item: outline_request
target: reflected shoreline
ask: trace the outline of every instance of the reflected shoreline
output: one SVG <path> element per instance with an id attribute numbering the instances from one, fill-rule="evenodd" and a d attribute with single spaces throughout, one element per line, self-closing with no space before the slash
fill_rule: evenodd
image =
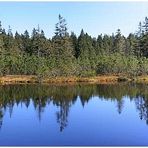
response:
<path id="1" fill-rule="evenodd" d="M 38 113 L 38 117 L 40 121 L 41 119 L 42 113 L 44 112 L 44 108 L 46 108 L 47 104 L 51 103 L 55 106 L 59 107 L 59 109 L 56 113 L 56 116 L 57 122 L 59 125 L 61 133 L 68 124 L 68 117 L 71 106 L 73 106 L 77 100 L 79 98 L 83 107 L 85 107 L 85 104 L 92 100 L 92 97 L 98 97 L 98 99 L 109 101 L 115 101 L 117 105 L 117 110 L 119 114 L 122 114 L 122 111 L 124 107 L 124 99 L 123 101 L 124 96 L 128 96 L 129 99 L 134 101 L 135 102 L 135 106 L 139 113 L 139 117 L 141 120 L 145 120 L 146 124 L 148 124 L 148 85 L 140 84 L 125 83 L 121 83 L 119 84 L 97 84 L 99 85 L 91 84 L 84 84 L 66 85 L 68 84 L 60 85 L 29 85 L 6 85 L 0 86 L 0 127 L 2 127 L 3 122 L 4 112 L 9 109 L 10 117 L 11 117 L 13 113 L 13 109 L 14 105 L 24 104 L 28 109 L 29 106 L 31 101 L 32 101 L 35 109 Z"/>

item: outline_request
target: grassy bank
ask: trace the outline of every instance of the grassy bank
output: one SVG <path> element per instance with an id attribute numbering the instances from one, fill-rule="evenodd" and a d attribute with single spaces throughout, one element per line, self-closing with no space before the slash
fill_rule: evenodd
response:
<path id="1" fill-rule="evenodd" d="M 30 83 L 40 83 L 38 82 L 45 83 L 75 83 L 79 82 L 96 83 L 116 83 L 120 82 L 133 81 L 137 83 L 147 83 L 148 85 L 148 76 L 141 76 L 133 78 L 129 78 L 124 76 L 116 76 L 112 75 L 108 76 L 107 75 L 92 77 L 56 77 L 54 78 L 48 77 L 40 79 L 37 76 L 33 75 L 7 75 L 5 76 L 1 76 L 0 79 L 0 84 L 13 84 Z"/>
<path id="2" fill-rule="evenodd" d="M 4 76 L 1 76 L 0 79 L 0 84 L 9 84 L 26 83 L 40 83 L 38 82 L 45 83 L 72 83 L 81 82 L 98 83 L 107 83 L 116 82 L 118 81 L 118 77 L 116 76 L 105 76 L 89 77 L 54 77 L 56 78 L 51 77 L 47 77 L 40 79 L 36 76 L 34 75 L 8 75 Z"/>
<path id="3" fill-rule="evenodd" d="M 148 75 L 146 76 L 142 76 L 136 77 L 133 81 L 137 83 L 144 83 L 148 84 Z"/>

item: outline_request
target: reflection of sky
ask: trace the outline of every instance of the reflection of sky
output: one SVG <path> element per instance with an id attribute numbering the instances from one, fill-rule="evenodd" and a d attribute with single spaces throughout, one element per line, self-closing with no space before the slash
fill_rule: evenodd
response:
<path id="1" fill-rule="evenodd" d="M 6 30 L 10 24 L 13 31 L 17 30 L 22 33 L 27 28 L 31 33 L 32 28 L 37 27 L 38 23 L 43 29 L 48 37 L 53 35 L 56 22 L 57 24 L 57 17 L 59 13 L 65 17 L 68 23 L 69 31 L 73 31 L 79 34 L 81 29 L 84 28 L 84 30 L 93 36 L 96 36 L 101 33 L 105 33 L 110 34 L 115 33 L 118 28 L 120 28 L 122 32 L 126 35 L 130 32 L 134 32 L 137 30 L 139 21 L 143 21 L 145 16 L 147 16 L 148 12 L 148 2 L 91 2 L 73 2 L 75 3 L 69 2 L 49 2 L 43 3 L 35 2 L 37 3 L 29 2 L 30 3 L 20 2 L 21 3 L 15 2 L 12 3 L 8 2 L 0 2 L 0 19 Z"/>
<path id="2" fill-rule="evenodd" d="M 2 127 L 0 131 L 0 145 L 14 145 L 23 145 L 21 144 L 28 145 L 87 145 L 104 145 L 102 144 L 111 145 L 142 145 L 148 145 L 147 138 L 148 140 L 148 127 L 145 122 L 140 120 L 139 117 L 138 112 L 136 112 L 135 102 L 130 100 L 128 97 L 123 97 L 123 106 L 121 114 L 118 114 L 117 101 L 105 100 L 102 97 L 101 99 L 96 96 L 90 99 L 83 107 L 80 98 L 78 97 L 76 102 L 70 107 L 68 117 L 68 125 L 61 133 L 59 130 L 59 125 L 56 118 L 56 112 L 59 111 L 59 106 L 58 108 L 51 103 L 46 106 L 41 114 L 41 120 L 39 121 L 38 117 L 38 113 L 35 109 L 32 100 L 28 108 L 22 103 L 13 107 L 13 113 L 10 119 L 9 109 L 6 112 L 3 119 L 3 123 Z"/>

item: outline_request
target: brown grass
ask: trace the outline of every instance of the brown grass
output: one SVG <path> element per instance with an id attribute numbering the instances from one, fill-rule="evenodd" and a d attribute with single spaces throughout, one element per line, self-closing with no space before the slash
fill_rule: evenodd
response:
<path id="1" fill-rule="evenodd" d="M 56 78 L 49 77 L 42 79 L 42 83 L 72 83 L 81 82 L 98 83 L 104 83 L 113 82 L 117 82 L 118 78 L 117 76 L 99 76 L 95 77 L 54 77 Z M 0 79 L 0 83 L 3 84 L 10 84 L 14 83 L 12 84 L 23 83 L 38 83 L 38 81 L 37 76 L 31 75 L 7 75 L 5 76 L 1 76 Z"/>
<path id="2" fill-rule="evenodd" d="M 146 76 L 139 76 L 134 80 L 138 83 L 144 83 L 148 84 L 148 75 L 144 75 Z"/>
<path id="3" fill-rule="evenodd" d="M 37 77 L 32 75 L 7 75 L 5 76 L 1 76 L 0 79 L 0 83 L 3 84 L 10 84 L 15 83 L 13 84 L 18 83 L 36 83 L 37 81 Z"/>
<path id="4" fill-rule="evenodd" d="M 133 80 L 128 78 L 114 75 L 101 75 L 103 76 L 89 77 L 54 77 L 56 78 L 51 77 L 47 77 L 43 79 L 42 78 L 42 83 L 48 83 L 46 84 L 57 83 L 55 84 L 62 83 L 78 83 L 82 82 L 87 83 L 98 83 L 104 84 L 113 83 L 117 83 L 123 80 L 124 81 L 133 81 L 139 83 L 148 83 L 148 76 L 140 76 L 133 79 Z M 0 79 L 0 84 L 15 84 L 38 83 L 38 79 L 37 76 L 33 75 L 7 75 L 5 76 L 1 76 Z"/>

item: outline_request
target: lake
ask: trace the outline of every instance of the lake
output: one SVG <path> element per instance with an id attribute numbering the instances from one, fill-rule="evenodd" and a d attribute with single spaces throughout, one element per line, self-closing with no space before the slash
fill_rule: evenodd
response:
<path id="1" fill-rule="evenodd" d="M 61 85 L 13 85 L 8 85 L 0 86 L 0 146 L 148 146 L 148 85 L 140 84 L 133 84 L 121 83 L 119 84 L 83 84 L 69 85 L 65 84 Z"/>

